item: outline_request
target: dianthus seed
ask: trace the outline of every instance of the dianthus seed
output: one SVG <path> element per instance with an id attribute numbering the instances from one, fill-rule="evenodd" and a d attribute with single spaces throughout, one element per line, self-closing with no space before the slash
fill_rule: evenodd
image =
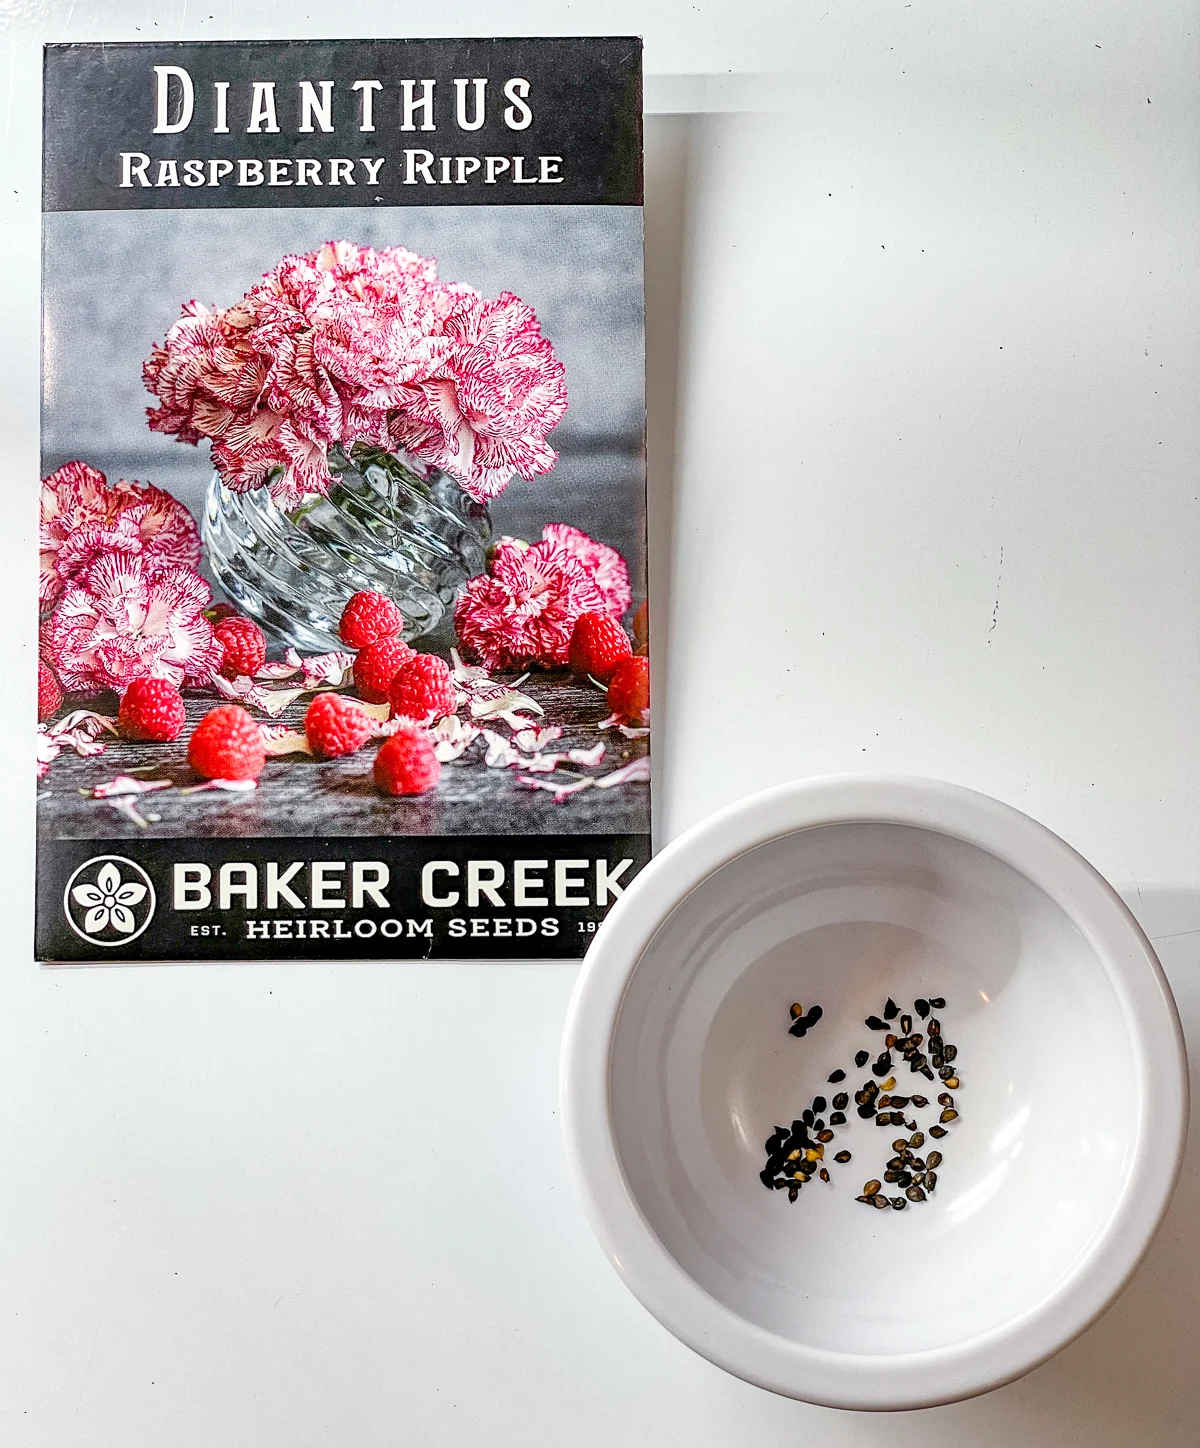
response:
<path id="1" fill-rule="evenodd" d="M 909 1142 L 904 1138 L 899 1138 L 892 1142 L 893 1150 L 901 1154 L 907 1147 Z"/>
<path id="2" fill-rule="evenodd" d="M 925 1138 L 923 1133 L 919 1131 L 911 1135 L 908 1145 L 913 1148 L 920 1148 L 924 1143 Z"/>
<path id="3" fill-rule="evenodd" d="M 918 1095 L 914 1095 L 911 1099 L 912 1104 L 919 1108 L 923 1108 L 928 1105 L 928 1101 L 924 1096 Z"/>
<path id="4" fill-rule="evenodd" d="M 912 1018 L 908 1015 L 903 1015 L 900 1021 L 900 1029 L 903 1034 L 907 1036 L 912 1032 Z"/>
<path id="5" fill-rule="evenodd" d="M 958 1118 L 958 1114 L 955 1109 L 947 1107 L 941 1114 L 939 1120 L 943 1123 L 949 1122 Z"/>
<path id="6" fill-rule="evenodd" d="M 947 1092 L 939 1093 L 938 1100 L 938 1104 L 944 1106 L 953 1106 L 953 1097 Z"/>
<path id="7" fill-rule="evenodd" d="M 845 1092 L 840 1092 L 832 1098 L 832 1105 L 835 1110 L 843 1110 L 848 1104 L 848 1094 Z"/>
<path id="8" fill-rule="evenodd" d="M 893 1209 L 898 1210 L 902 1210 L 906 1208 L 907 1204 L 905 1197 L 898 1196 L 892 1198 L 890 1204 Z"/>
<path id="9" fill-rule="evenodd" d="M 945 1128 L 941 1126 L 936 1125 L 930 1128 L 929 1135 L 935 1138 L 939 1139 L 944 1137 L 948 1134 Z"/>
<path id="10" fill-rule="evenodd" d="M 857 1107 L 857 1113 L 861 1119 L 869 1119 L 875 1115 L 875 1108 L 869 1104 L 864 1104 Z"/>
<path id="11" fill-rule="evenodd" d="M 877 1179 L 870 1179 L 864 1184 L 863 1191 L 864 1195 L 869 1197 L 875 1195 L 880 1190 L 881 1182 Z"/>
<path id="12" fill-rule="evenodd" d="M 951 1062 L 955 1060 L 957 1055 L 957 1047 L 953 1045 L 947 1045 L 943 1052 L 946 1062 Z"/>
<path id="13" fill-rule="evenodd" d="M 937 1183 L 937 1172 L 931 1170 L 926 1172 L 925 1181 L 926 1189 L 930 1192 L 935 1190 Z"/>
<path id="14" fill-rule="evenodd" d="M 926 1194 L 920 1185 L 910 1184 L 906 1190 L 906 1196 L 910 1201 L 919 1202 L 926 1200 Z"/>
<path id="15" fill-rule="evenodd" d="M 840 1164 L 845 1164 L 851 1160 L 851 1153 L 847 1150 L 843 1150 L 835 1155 L 834 1160 Z"/>
<path id="16" fill-rule="evenodd" d="M 934 998 L 929 998 L 929 1005 L 934 1009 L 943 1009 L 946 1005 L 946 999 L 942 997 L 938 997 Z"/>
<path id="17" fill-rule="evenodd" d="M 819 1175 L 821 1180 L 827 1184 L 831 1181 L 830 1175 L 827 1169 L 821 1168 Z"/>
<path id="18" fill-rule="evenodd" d="M 936 1037 L 941 1035 L 941 1022 L 935 1017 L 928 1022 L 928 1032 L 931 1037 Z"/>
<path id="19" fill-rule="evenodd" d="M 822 1143 L 827 1143 L 833 1139 L 835 1134 L 832 1130 L 824 1129 L 817 1133 L 817 1140 Z"/>
<path id="20" fill-rule="evenodd" d="M 869 1052 L 865 1050 L 861 1050 L 855 1054 L 855 1063 L 856 1067 L 860 1068 L 865 1065 L 869 1058 Z"/>
<path id="21" fill-rule="evenodd" d="M 836 1083 L 844 1080 L 846 1075 L 845 1071 L 839 1068 L 830 1074 L 827 1079 L 831 1083 Z"/>
<path id="22" fill-rule="evenodd" d="M 955 1090 L 959 1088 L 960 1082 L 957 1076 L 950 1076 L 945 1079 L 945 1084 L 949 1090 Z"/>
<path id="23" fill-rule="evenodd" d="M 813 1111 L 818 1114 L 824 1113 L 827 1108 L 827 1102 L 825 1097 L 819 1095 L 813 1098 L 812 1107 Z"/>
<path id="24" fill-rule="evenodd" d="M 864 1020 L 867 1027 L 873 1030 L 882 1030 L 886 1031 L 887 1027 L 886 1022 L 876 1015 L 871 1015 Z"/>
<path id="25" fill-rule="evenodd" d="M 883 1013 L 885 1019 L 889 1021 L 899 1014 L 900 1008 L 889 995 Z"/>
<path id="26" fill-rule="evenodd" d="M 872 1205 L 878 1209 L 886 1209 L 888 1205 L 888 1200 L 886 1196 L 881 1193 L 877 1193 L 871 1199 Z"/>
<path id="27" fill-rule="evenodd" d="M 930 1010 L 929 1001 L 919 998 L 914 1001 L 914 1008 L 920 1017 L 923 1019 L 928 1016 Z"/>
<path id="28" fill-rule="evenodd" d="M 894 1169 L 890 1169 L 884 1172 L 883 1181 L 892 1185 L 898 1181 L 899 1173 Z"/>
<path id="29" fill-rule="evenodd" d="M 942 1160 L 942 1155 L 939 1151 L 933 1150 L 928 1154 L 927 1161 L 928 1168 L 935 1168 L 941 1164 Z"/>
<path id="30" fill-rule="evenodd" d="M 830 1117 L 830 1126 L 836 1126 L 846 1124 L 846 1115 L 841 1111 L 834 1111 Z"/>

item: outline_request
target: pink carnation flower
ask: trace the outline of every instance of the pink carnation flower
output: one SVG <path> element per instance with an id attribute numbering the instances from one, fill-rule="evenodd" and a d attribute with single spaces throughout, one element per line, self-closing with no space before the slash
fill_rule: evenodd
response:
<path id="1" fill-rule="evenodd" d="M 229 487 L 240 492 L 268 484 L 283 505 L 330 486 L 329 449 L 361 442 L 400 452 L 450 473 L 479 502 L 498 494 L 516 472 L 530 479 L 551 467 L 557 456 L 544 440 L 567 406 L 562 369 L 532 310 L 509 292 L 489 303 L 468 287 L 438 284 L 435 263 L 398 247 L 378 251 L 330 241 L 314 253 L 287 256 L 233 307 L 211 311 L 193 300 L 143 365 L 144 382 L 161 404 L 148 410 L 150 427 L 192 444 L 210 437 L 214 464 Z"/>
<path id="2" fill-rule="evenodd" d="M 161 677 L 176 685 L 220 669 L 224 653 L 202 611 L 211 601 L 211 589 L 201 576 L 189 567 L 176 566 L 154 569 L 143 554 L 107 552 L 97 558 L 82 576 L 66 586 L 59 604 L 41 631 L 42 648 L 67 693 L 92 694 L 106 690 L 121 691 L 137 677 Z"/>
<path id="3" fill-rule="evenodd" d="M 516 472 L 528 480 L 551 469 L 558 456 L 545 440 L 567 408 L 563 369 L 549 341 L 541 335 L 534 311 L 509 291 L 492 303 L 470 291 L 456 294 L 443 326 L 456 345 L 446 362 L 426 379 L 412 384 L 394 431 L 404 449 L 455 478 L 480 502 L 500 494 Z"/>
<path id="4" fill-rule="evenodd" d="M 550 523 L 543 529 L 543 538 L 562 548 L 580 561 L 592 576 L 605 599 L 605 610 L 619 622 L 633 602 L 627 564 L 621 554 L 610 546 L 593 539 L 581 530 L 564 523 Z"/>
<path id="5" fill-rule="evenodd" d="M 53 605 L 65 587 L 106 552 L 141 555 L 151 572 L 170 566 L 195 566 L 200 558 L 200 542 L 196 525 L 189 512 L 168 493 L 149 484 L 123 480 L 110 486 L 104 474 L 84 462 L 73 460 L 43 479 L 41 490 L 39 601 L 43 610 Z"/>
<path id="6" fill-rule="evenodd" d="M 570 639 L 577 617 L 585 611 L 604 611 L 604 596 L 580 561 L 552 542 L 544 541 L 527 548 L 515 543 L 501 544 L 493 552 L 489 573 L 472 579 L 458 598 L 454 619 L 460 644 L 467 655 L 490 670 L 536 665 L 547 669 L 567 664 Z"/>

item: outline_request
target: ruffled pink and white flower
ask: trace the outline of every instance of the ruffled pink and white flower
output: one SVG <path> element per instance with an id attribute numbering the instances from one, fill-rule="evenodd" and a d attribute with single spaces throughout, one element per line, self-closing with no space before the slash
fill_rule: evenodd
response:
<path id="1" fill-rule="evenodd" d="M 107 553 L 140 554 L 152 572 L 173 566 L 194 566 L 200 558 L 200 542 L 196 524 L 186 508 L 163 490 L 146 483 L 122 480 L 111 486 L 103 473 L 80 460 L 64 465 L 42 480 L 39 549 L 39 601 L 43 610 L 53 605 L 66 585 L 86 571 L 96 559 Z"/>
<path id="2" fill-rule="evenodd" d="M 211 589 L 199 574 L 187 567 L 155 568 L 142 554 L 109 552 L 97 558 L 82 576 L 66 586 L 56 610 L 42 629 L 42 646 L 66 692 L 89 695 L 109 690 L 121 691 L 137 677 L 162 677 L 179 687 L 186 678 L 202 678 L 220 669 L 223 652 L 203 611 L 211 601 Z"/>
<path id="3" fill-rule="evenodd" d="M 508 292 L 491 303 L 466 286 L 438 284 L 435 263 L 399 247 L 376 250 L 342 242 L 330 242 L 313 253 L 287 256 L 234 306 L 212 310 L 193 300 L 143 365 L 144 382 L 160 403 L 148 411 L 150 427 L 193 444 L 210 437 L 214 464 L 229 487 L 240 492 L 268 484 L 283 507 L 330 486 L 329 449 L 364 442 L 389 450 L 406 451 L 421 466 L 435 466 L 453 475 L 477 501 L 497 495 L 516 472 L 530 479 L 552 466 L 556 456 L 545 440 L 567 407 L 562 369 L 531 308 Z"/>
<path id="4" fill-rule="evenodd" d="M 605 599 L 605 611 L 619 621 L 624 615 L 632 603 L 632 592 L 627 564 L 621 554 L 609 545 L 592 538 L 581 530 L 565 523 L 549 523 L 543 529 L 543 538 L 560 547 L 578 559 L 590 573 Z"/>
<path id="5" fill-rule="evenodd" d="M 465 654 L 491 670 L 535 665 L 548 668 L 566 665 L 571 634 L 581 612 L 604 610 L 604 598 L 593 577 L 578 559 L 564 549 L 547 540 L 527 548 L 505 543 L 493 550 L 489 573 L 472 579 L 460 595 L 454 612 L 457 634 Z"/>

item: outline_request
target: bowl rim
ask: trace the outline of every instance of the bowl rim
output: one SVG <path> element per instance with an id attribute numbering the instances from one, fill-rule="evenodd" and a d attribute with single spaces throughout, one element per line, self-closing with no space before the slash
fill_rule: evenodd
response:
<path id="1" fill-rule="evenodd" d="M 567 1156 L 593 1232 L 628 1287 L 665 1328 L 704 1357 L 740 1378 L 783 1395 L 830 1407 L 863 1410 L 903 1410 L 952 1402 L 990 1390 L 1025 1374 L 1074 1339 L 1104 1312 L 1134 1273 L 1161 1222 L 1181 1167 L 1190 1105 L 1186 1051 L 1173 995 L 1153 948 L 1122 899 L 1093 866 L 1051 830 L 1013 807 L 960 785 L 915 776 L 837 775 L 781 784 L 732 804 L 694 825 L 655 855 L 610 909 L 583 961 L 567 1013 L 560 1062 L 561 1115 Z M 1110 977 L 1126 1024 L 1139 1092 L 1136 1146 L 1125 1186 L 1107 1223 L 1057 1290 L 1032 1309 L 992 1329 L 948 1346 L 898 1355 L 855 1354 L 812 1348 L 770 1332 L 735 1313 L 704 1290 L 669 1253 L 644 1215 L 621 1168 L 611 1117 L 608 1077 L 615 1026 L 627 986 L 657 930 L 694 889 L 718 869 L 763 843 L 825 825 L 861 822 L 910 825 L 974 844 L 1015 868 L 1053 899 L 1088 939 Z"/>

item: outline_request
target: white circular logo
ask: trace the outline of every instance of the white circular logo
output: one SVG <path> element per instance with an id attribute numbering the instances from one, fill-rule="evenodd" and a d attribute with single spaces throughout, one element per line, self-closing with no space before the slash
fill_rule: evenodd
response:
<path id="1" fill-rule="evenodd" d="M 68 924 L 80 938 L 91 944 L 106 948 L 117 947 L 132 941 L 144 932 L 153 917 L 156 906 L 156 895 L 150 877 L 140 865 L 124 857 L 113 855 L 103 855 L 86 860 L 71 875 L 64 893 L 64 911 Z"/>

